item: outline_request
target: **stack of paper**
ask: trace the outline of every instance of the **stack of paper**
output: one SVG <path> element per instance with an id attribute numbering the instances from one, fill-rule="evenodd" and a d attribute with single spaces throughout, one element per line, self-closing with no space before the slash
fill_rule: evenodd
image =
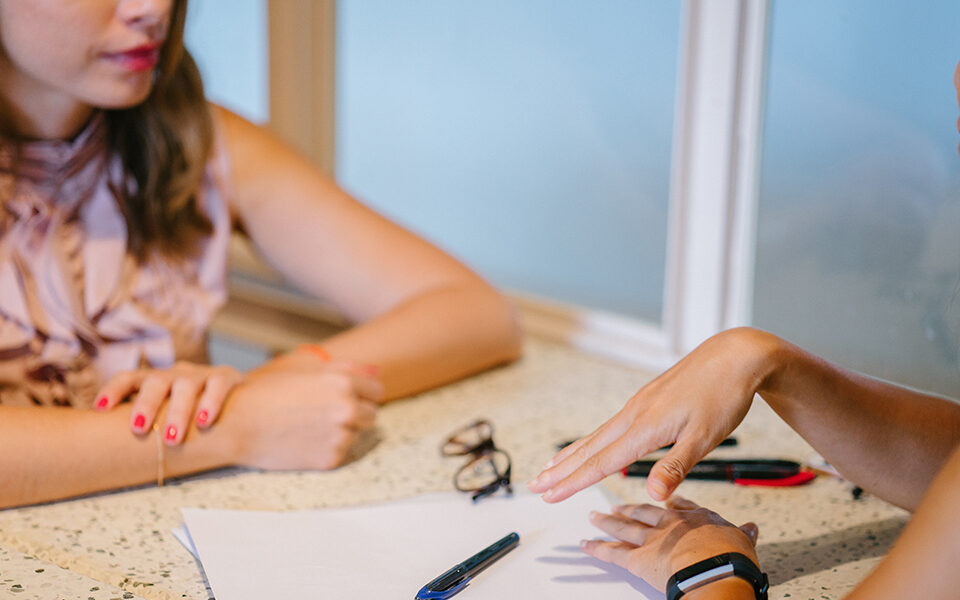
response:
<path id="1" fill-rule="evenodd" d="M 217 600 L 236 600 L 292 597 L 381 599 L 412 599 L 425 583 L 514 530 L 520 534 L 520 545 L 476 577 L 456 598 L 464 600 L 485 598 L 641 600 L 663 598 L 662 594 L 623 569 L 596 560 L 579 552 L 578 541 L 602 534 L 588 523 L 589 510 L 607 511 L 610 505 L 599 490 L 589 489 L 558 505 L 547 505 L 536 496 L 493 497 L 474 504 L 462 494 L 442 494 L 375 506 L 290 512 L 274 512 L 183 509 L 185 523 Z"/>

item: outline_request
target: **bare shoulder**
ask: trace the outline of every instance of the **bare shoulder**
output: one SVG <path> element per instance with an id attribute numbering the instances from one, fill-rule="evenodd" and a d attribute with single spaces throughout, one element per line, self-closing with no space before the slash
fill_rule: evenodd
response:
<path id="1" fill-rule="evenodd" d="M 275 196 L 278 190 L 289 187 L 287 197 L 314 196 L 328 192 L 330 185 L 310 163 L 266 127 L 253 123 L 225 108 L 211 104 L 211 110 L 217 131 L 231 164 L 230 177 L 234 193 L 233 208 L 242 221 L 264 201 Z"/>
<path id="2" fill-rule="evenodd" d="M 249 159 L 256 159 L 258 153 L 266 150 L 269 146 L 281 143 L 270 131 L 221 106 L 210 103 L 210 108 L 215 128 L 231 156 L 231 160 L 235 165 L 247 167 Z"/>

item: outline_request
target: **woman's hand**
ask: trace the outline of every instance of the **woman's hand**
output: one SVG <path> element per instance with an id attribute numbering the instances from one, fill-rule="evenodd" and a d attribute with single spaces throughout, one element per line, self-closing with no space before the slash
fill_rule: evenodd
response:
<path id="1" fill-rule="evenodd" d="M 613 508 L 613 514 L 591 513 L 591 523 L 619 541 L 584 540 L 580 545 L 584 552 L 601 560 L 621 566 L 663 591 L 669 577 L 681 569 L 714 556 L 729 552 L 742 553 L 759 565 L 755 548 L 758 531 L 757 526 L 752 522 L 736 527 L 715 513 L 681 497 L 673 496 L 663 508 L 648 504 L 620 506 Z"/>
<path id="2" fill-rule="evenodd" d="M 378 403 L 383 395 L 383 385 L 376 379 L 345 366 L 326 370 L 274 369 L 250 375 L 231 395 L 218 427 L 229 429 L 234 437 L 236 448 L 232 462 L 240 465 L 266 469 L 330 469 L 342 464 L 358 434 L 373 427 Z"/>
<path id="3" fill-rule="evenodd" d="M 742 328 L 725 331 L 710 338 L 666 372 L 637 392 L 618 413 L 592 433 L 562 450 L 545 466 L 545 470 L 529 484 L 531 491 L 542 494 L 546 502 L 561 501 L 668 443 L 675 446 L 651 469 L 646 488 L 652 499 L 663 500 L 668 497 L 693 466 L 739 425 L 749 409 L 754 395 L 773 370 L 772 358 L 780 341 L 775 336 L 758 330 Z"/>
<path id="4" fill-rule="evenodd" d="M 257 367 L 252 373 L 258 374 L 291 371 L 300 371 L 313 372 L 330 370 L 357 374 L 371 378 L 378 378 L 380 370 L 377 365 L 367 364 L 346 360 L 331 358 L 323 347 L 313 344 L 302 344 L 293 351 L 277 355 Z"/>
<path id="5" fill-rule="evenodd" d="M 167 405 L 162 429 L 165 441 L 168 445 L 176 445 L 182 441 L 192 418 L 199 429 L 205 429 L 215 422 L 228 395 L 243 379 L 243 375 L 230 366 L 212 366 L 179 361 L 170 369 L 141 369 L 119 373 L 109 380 L 99 392 L 95 406 L 99 410 L 109 410 L 129 395 L 136 394 L 132 402 L 130 425 L 134 433 L 140 434 L 149 431 L 166 401 Z"/>

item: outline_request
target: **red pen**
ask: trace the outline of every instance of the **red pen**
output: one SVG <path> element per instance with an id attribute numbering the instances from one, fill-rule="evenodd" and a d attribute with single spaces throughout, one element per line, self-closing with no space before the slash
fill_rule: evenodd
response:
<path id="1" fill-rule="evenodd" d="M 686 478 L 690 479 L 730 481 L 739 485 L 762 486 L 793 486 L 808 483 L 816 477 L 816 472 L 804 468 L 801 464 L 794 461 L 774 459 L 708 459 L 699 462 L 691 469 Z M 641 460 L 628 465 L 622 472 L 625 477 L 647 477 L 656 460 Z"/>

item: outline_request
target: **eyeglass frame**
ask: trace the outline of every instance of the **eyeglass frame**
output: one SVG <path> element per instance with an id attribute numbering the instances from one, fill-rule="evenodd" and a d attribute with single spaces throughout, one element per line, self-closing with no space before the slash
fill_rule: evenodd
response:
<path id="1" fill-rule="evenodd" d="M 453 477 L 454 487 L 459 491 L 472 494 L 471 498 L 474 503 L 493 494 L 502 488 L 506 490 L 507 496 L 512 496 L 513 492 L 511 483 L 512 469 L 512 459 L 508 453 L 494 444 L 493 437 L 493 426 L 488 419 L 481 418 L 454 431 L 440 449 L 441 454 L 446 457 L 461 456 L 471 456 L 472 458 L 458 469 Z M 458 481 L 461 474 L 467 469 L 485 458 L 489 459 L 496 475 L 495 480 L 479 488 L 462 488 Z M 456 441 L 458 437 L 473 429 L 485 426 L 489 430 L 485 435 L 481 435 L 482 439 L 474 446 L 467 446 L 461 442 Z M 506 459 L 506 468 L 501 472 L 490 457 L 494 454 L 502 454 Z M 447 449 L 453 443 L 463 448 L 455 451 Z"/>

